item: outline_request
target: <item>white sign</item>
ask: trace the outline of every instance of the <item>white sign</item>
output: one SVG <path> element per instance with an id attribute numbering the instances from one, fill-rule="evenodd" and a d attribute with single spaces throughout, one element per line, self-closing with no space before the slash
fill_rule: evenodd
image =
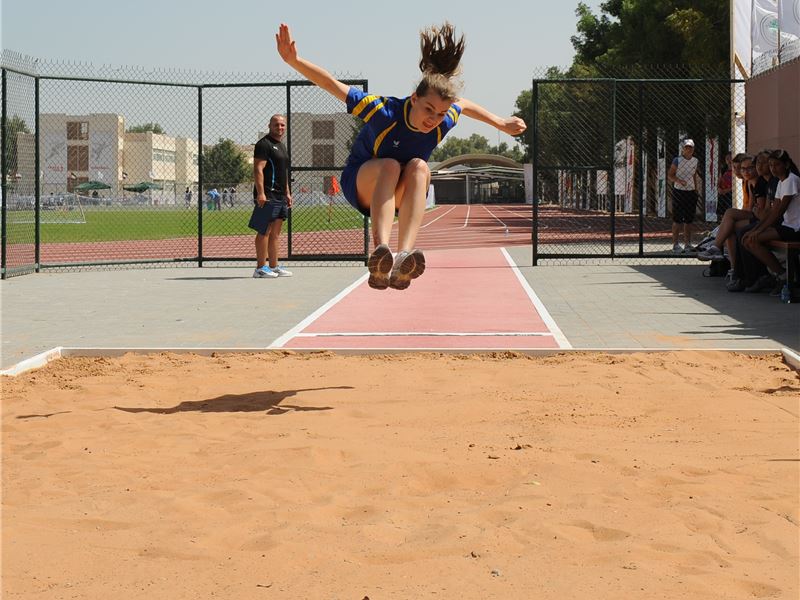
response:
<path id="1" fill-rule="evenodd" d="M 104 131 L 97 132 L 91 131 L 89 137 L 89 172 L 96 178 L 102 181 L 111 182 L 116 181 L 116 136 L 110 132 Z"/>
<path id="2" fill-rule="evenodd" d="M 626 178 L 625 185 L 625 193 L 624 212 L 629 213 L 633 212 L 634 178 L 635 178 L 634 161 L 634 154 L 635 146 L 632 137 L 628 137 L 626 140 L 626 163 L 625 174 Z"/>
<path id="3" fill-rule="evenodd" d="M 597 194 L 600 196 L 605 196 L 608 192 L 608 175 L 607 171 L 598 170 L 596 173 L 596 182 Z"/>
<path id="4" fill-rule="evenodd" d="M 659 130 L 657 138 L 657 149 L 656 153 L 657 173 L 657 178 L 656 182 L 657 190 L 657 215 L 660 217 L 666 217 L 666 165 L 665 144 L 663 135 L 663 131 Z"/>
<path id="5" fill-rule="evenodd" d="M 523 169 L 525 192 L 525 202 L 528 204 L 533 204 L 534 193 L 533 186 L 533 165 L 530 163 L 526 163 L 523 165 Z"/>
<path id="6" fill-rule="evenodd" d="M 719 162 L 719 142 L 717 137 L 711 138 L 706 137 L 706 154 L 705 161 L 706 165 L 705 182 L 705 218 L 707 222 L 716 222 L 717 218 L 716 213 L 718 198 Z"/>
<path id="7" fill-rule="evenodd" d="M 796 0 L 779 0 L 778 11 L 779 26 L 782 34 L 786 33 L 795 36 L 800 37 L 800 1 Z"/>
<path id="8" fill-rule="evenodd" d="M 59 132 L 46 132 L 42 137 L 41 157 L 43 164 L 43 171 L 42 175 L 44 184 L 59 185 L 66 188 L 67 182 L 67 143 L 66 130 Z"/>
<path id="9" fill-rule="evenodd" d="M 753 0 L 751 30 L 752 50 L 754 57 L 763 53 L 777 50 L 778 46 L 778 9 L 777 0 Z"/>

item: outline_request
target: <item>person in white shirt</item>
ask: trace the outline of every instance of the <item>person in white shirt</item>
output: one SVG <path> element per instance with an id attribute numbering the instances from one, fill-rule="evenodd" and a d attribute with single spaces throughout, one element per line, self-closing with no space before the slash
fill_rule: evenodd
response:
<path id="1" fill-rule="evenodd" d="M 755 292 L 772 287 L 779 290 L 786 281 L 786 271 L 776 257 L 768 248 L 769 242 L 776 240 L 791 242 L 800 242 L 800 172 L 786 150 L 777 150 L 769 156 L 769 164 L 772 174 L 779 179 L 775 200 L 767 214 L 756 227 L 743 236 L 742 241 L 746 249 L 767 267 L 768 273 L 761 276 L 750 286 L 745 291 Z"/>
<path id="2" fill-rule="evenodd" d="M 673 185 L 672 196 L 672 232 L 673 254 L 688 253 L 692 251 L 691 238 L 691 228 L 697 208 L 698 195 L 702 182 L 698 173 L 698 159 L 693 156 L 694 150 L 694 143 L 692 139 L 685 139 L 682 146 L 681 155 L 675 158 L 670 167 L 667 178 Z M 678 240 L 682 228 L 683 233 L 684 245 L 682 250 Z"/>

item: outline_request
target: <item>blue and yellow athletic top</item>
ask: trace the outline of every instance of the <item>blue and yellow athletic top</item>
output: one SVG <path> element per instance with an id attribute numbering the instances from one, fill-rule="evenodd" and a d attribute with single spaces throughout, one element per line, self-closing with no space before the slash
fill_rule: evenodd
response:
<path id="1" fill-rule="evenodd" d="M 347 162 L 347 168 L 357 168 L 366 161 L 375 158 L 392 158 L 403 164 L 416 157 L 427 161 L 433 151 L 446 135 L 457 123 L 462 109 L 458 104 L 452 104 L 442 122 L 430 132 L 424 133 L 412 126 L 409 120 L 409 112 L 411 108 L 410 96 L 402 99 L 369 94 L 352 86 L 346 98 L 347 112 L 364 121 L 365 125 L 357 137 Z"/>

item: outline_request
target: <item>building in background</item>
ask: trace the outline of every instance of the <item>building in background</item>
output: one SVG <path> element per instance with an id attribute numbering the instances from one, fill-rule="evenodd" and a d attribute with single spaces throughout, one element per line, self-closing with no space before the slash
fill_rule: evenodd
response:
<path id="1" fill-rule="evenodd" d="M 149 132 L 139 133 L 125 133 L 124 117 L 114 114 L 69 115 L 43 112 L 40 116 L 40 138 L 41 190 L 42 196 L 72 192 L 79 184 L 90 181 L 98 181 L 109 186 L 108 190 L 101 190 L 100 195 L 118 197 L 122 195 L 124 186 L 150 181 L 163 189 L 153 192 L 166 202 L 172 202 L 177 195 L 183 196 L 185 186 L 196 187 L 198 180 L 199 151 L 197 141 L 186 137 L 177 137 Z M 34 194 L 34 134 L 20 132 L 18 136 L 19 172 L 19 193 Z"/>

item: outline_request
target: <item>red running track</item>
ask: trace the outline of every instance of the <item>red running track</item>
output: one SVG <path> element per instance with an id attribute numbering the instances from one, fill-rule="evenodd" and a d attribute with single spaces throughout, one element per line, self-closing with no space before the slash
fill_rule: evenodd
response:
<path id="1" fill-rule="evenodd" d="M 405 291 L 390 290 L 380 291 L 368 288 L 366 275 L 296 327 L 273 342 L 272 347 L 335 349 L 497 349 L 522 349 L 567 348 L 571 346 L 511 261 L 507 253 L 500 248 L 427 251 L 427 271 Z"/>
<path id="2" fill-rule="evenodd" d="M 531 245 L 532 207 L 528 205 L 439 205 L 425 214 L 416 245 L 426 249 L 443 249 Z M 183 258 L 197 260 L 197 238 L 185 237 L 159 240 L 129 240 L 93 242 L 42 243 L 40 260 L 45 264 L 84 263 Z M 543 206 L 539 210 L 539 243 L 610 243 L 609 218 L 607 213 Z M 360 229 L 311 232 L 294 232 L 293 237 L 293 252 L 299 260 L 305 254 L 358 254 L 363 251 L 363 233 Z M 253 235 L 248 234 L 235 236 L 204 236 L 203 241 L 203 255 L 207 258 L 250 258 L 254 256 Z M 34 245 L 9 243 L 7 261 L 9 267 L 34 264 Z M 638 240 L 638 215 L 616 215 L 616 241 Z M 647 217 L 648 230 L 644 236 L 647 240 L 669 241 L 670 224 L 666 220 Z M 281 239 L 279 252 L 285 257 L 287 238 L 285 234 Z"/>

